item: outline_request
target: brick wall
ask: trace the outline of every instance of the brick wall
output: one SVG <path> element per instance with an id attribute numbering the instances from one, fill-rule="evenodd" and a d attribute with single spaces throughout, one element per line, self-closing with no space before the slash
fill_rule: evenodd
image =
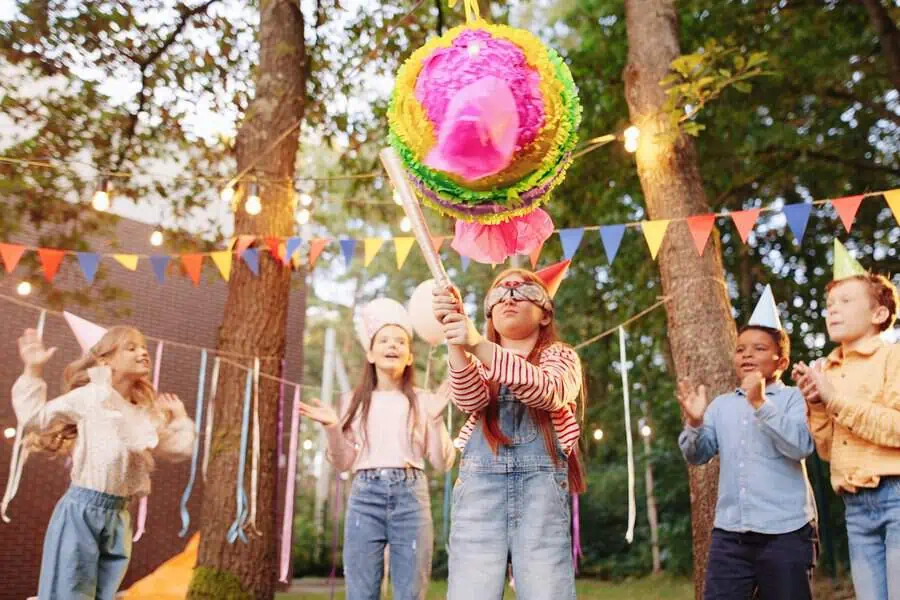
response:
<path id="1" fill-rule="evenodd" d="M 88 307 L 72 306 L 66 308 L 80 316 L 105 324 L 132 324 L 149 336 L 214 348 L 217 330 L 222 318 L 227 289 L 211 262 L 206 261 L 200 287 L 196 287 L 176 269 L 172 269 L 164 286 L 157 283 L 147 260 L 140 263 L 137 272 L 129 272 L 111 259 L 103 259 L 100 268 L 109 276 L 109 282 L 129 292 L 127 299 Z M 26 464 L 18 494 L 8 510 L 13 522 L 0 524 L 0 599 L 22 599 L 36 593 L 43 536 L 54 505 L 68 485 L 69 475 L 63 461 L 32 456 Z M 142 577 L 183 548 L 187 540 L 177 537 L 181 526 L 179 503 L 189 476 L 190 462 L 173 465 L 159 461 L 149 502 L 149 512 L 145 536 L 133 546 L 133 557 L 123 589 Z M 8 391 L 22 369 L 15 342 L 23 329 L 36 326 L 38 312 L 0 299 L 0 413 L 0 431 L 16 425 Z M 193 417 L 195 407 L 200 353 L 171 346 L 164 348 L 160 381 L 160 390 L 178 393 Z M 44 335 L 45 345 L 60 348 L 45 371 L 51 397 L 59 393 L 62 368 L 79 354 L 77 344 L 61 317 L 48 316 Z M 287 379 L 299 382 L 302 368 L 301 356 L 302 299 L 297 291 L 291 293 L 288 322 Z M 149 240 L 152 227 L 124 219 L 116 226 L 121 248 L 117 252 L 152 253 Z M 67 256 L 54 285 L 73 290 L 86 285 L 74 257 Z M 199 472 L 189 506 L 192 536 L 199 526 L 203 488 Z M 0 437 L 0 477 L 4 486 L 8 476 L 12 440 Z M 17 298 L 15 291 L 21 269 L 0 277 L 0 295 Z M 36 244 L 34 231 L 22 231 L 7 242 Z M 108 244 L 99 239 L 90 245 L 94 251 L 112 251 Z M 110 315 L 113 308 L 130 310 L 129 316 L 117 318 Z M 37 305 L 44 305 L 41 297 L 34 295 L 21 299 Z M 285 412 L 285 435 L 289 427 L 289 414 Z M 283 490 L 284 469 L 278 486 Z"/>

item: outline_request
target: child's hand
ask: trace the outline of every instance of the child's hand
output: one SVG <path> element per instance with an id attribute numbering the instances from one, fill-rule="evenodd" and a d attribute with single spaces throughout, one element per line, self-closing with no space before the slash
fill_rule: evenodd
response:
<path id="1" fill-rule="evenodd" d="M 157 396 L 156 401 L 156 406 L 165 414 L 169 415 L 169 420 L 173 421 L 178 419 L 187 417 L 186 410 L 182 401 L 176 394 L 168 393 L 162 393 Z"/>
<path id="2" fill-rule="evenodd" d="M 443 324 L 444 317 L 450 314 L 460 313 L 459 291 L 453 289 L 434 287 L 433 292 L 432 305 L 435 318 Z"/>
<path id="3" fill-rule="evenodd" d="M 319 399 L 312 399 L 309 405 L 300 401 L 298 411 L 300 415 L 311 419 L 318 422 L 324 426 L 329 427 L 337 424 L 339 419 L 335 410 L 328 406 L 323 405 Z"/>
<path id="4" fill-rule="evenodd" d="M 802 362 L 797 362 L 792 369 L 792 379 L 794 379 L 798 386 L 807 403 L 813 404 L 822 402 L 819 392 L 811 375 L 812 372 L 818 370 L 816 365 L 811 367 Z"/>
<path id="5" fill-rule="evenodd" d="M 443 321 L 443 330 L 448 344 L 451 345 L 461 346 L 468 351 L 472 352 L 474 348 L 481 342 L 482 337 L 470 320 L 465 314 L 459 313 L 451 313 L 446 315 Z"/>
<path id="6" fill-rule="evenodd" d="M 41 339 L 37 334 L 36 329 L 26 329 L 23 334 L 18 340 L 19 354 L 25 366 L 25 370 L 30 374 L 35 376 L 39 376 L 41 370 L 45 363 L 49 361 L 56 352 L 56 348 L 45 349 Z"/>
<path id="7" fill-rule="evenodd" d="M 765 387 L 765 379 L 760 371 L 755 371 L 743 377 L 740 388 L 746 393 L 748 401 L 754 409 L 758 409 L 765 401 L 764 393 Z"/>
<path id="8" fill-rule="evenodd" d="M 817 365 L 811 368 L 807 368 L 805 377 L 801 378 L 800 387 L 805 399 L 809 393 L 809 396 L 827 404 L 831 402 L 836 394 L 834 386 L 828 380 L 823 370 Z"/>
<path id="9" fill-rule="evenodd" d="M 708 404 L 706 390 L 705 386 L 701 385 L 695 390 L 688 380 L 682 379 L 679 383 L 677 394 L 678 400 L 687 424 L 692 427 L 697 428 L 703 425 L 703 420 Z"/>

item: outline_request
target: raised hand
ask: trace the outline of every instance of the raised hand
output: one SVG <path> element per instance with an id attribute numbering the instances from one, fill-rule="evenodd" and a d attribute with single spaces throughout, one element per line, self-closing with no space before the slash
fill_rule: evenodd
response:
<path id="1" fill-rule="evenodd" d="M 23 334 L 18 340 L 19 353 L 27 371 L 34 375 L 38 375 L 43 366 L 49 361 L 56 352 L 56 348 L 45 349 L 41 339 L 37 334 L 36 329 L 26 329 Z"/>
<path id="2" fill-rule="evenodd" d="M 746 394 L 748 402 L 755 408 L 759 408 L 765 400 L 764 392 L 765 390 L 765 379 L 760 371 L 755 371 L 746 375 L 743 379 L 740 386 Z"/>
<path id="3" fill-rule="evenodd" d="M 451 288 L 446 288 L 434 287 L 433 292 L 432 305 L 435 318 L 442 323 L 447 315 L 461 312 L 459 291 Z"/>
<path id="4" fill-rule="evenodd" d="M 702 427 L 704 415 L 708 406 L 706 387 L 702 385 L 695 389 L 688 380 L 682 379 L 679 383 L 677 395 L 686 423 L 692 427 Z"/>
<path id="5" fill-rule="evenodd" d="M 169 415 L 169 420 L 175 420 L 179 418 L 183 418 L 187 416 L 186 410 L 182 401 L 177 394 L 170 393 L 162 393 L 157 396 L 156 401 L 156 406 L 166 414 Z"/>
<path id="6" fill-rule="evenodd" d="M 328 406 L 323 405 L 319 399 L 312 399 L 309 404 L 300 402 L 298 410 L 300 415 L 311 419 L 327 427 L 337 424 L 339 419 L 335 410 Z"/>
<path id="7" fill-rule="evenodd" d="M 459 313 L 451 313 L 446 315 L 443 321 L 443 330 L 448 344 L 452 346 L 460 346 L 470 351 L 482 340 L 481 336 L 471 321 L 465 314 Z"/>
<path id="8" fill-rule="evenodd" d="M 797 384 L 806 402 L 812 404 L 822 402 L 816 383 L 811 374 L 817 370 L 817 365 L 810 366 L 801 361 L 795 364 L 792 369 L 792 378 Z"/>

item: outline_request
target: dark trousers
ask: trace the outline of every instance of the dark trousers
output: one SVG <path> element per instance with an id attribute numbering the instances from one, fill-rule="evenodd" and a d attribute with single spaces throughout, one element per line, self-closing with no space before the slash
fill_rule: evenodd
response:
<path id="1" fill-rule="evenodd" d="M 807 525 L 796 531 L 784 534 L 736 533 L 714 528 L 713 532 L 706 577 L 704 600 L 750 600 L 757 591 L 759 600 L 810 600 L 813 568 L 815 563 L 816 534 L 813 525 Z"/>

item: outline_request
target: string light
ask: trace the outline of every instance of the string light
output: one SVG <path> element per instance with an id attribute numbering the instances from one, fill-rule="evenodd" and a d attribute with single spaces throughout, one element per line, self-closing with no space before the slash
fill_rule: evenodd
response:
<path id="1" fill-rule="evenodd" d="M 599 428 L 594 430 L 593 434 L 593 438 L 597 441 L 601 441 L 602 440 L 604 436 L 604 432 L 600 429 Z"/>
<path id="2" fill-rule="evenodd" d="M 307 208 L 301 209 L 297 215 L 297 220 L 300 225 L 305 225 L 309 222 L 311 215 L 310 211 Z"/>
<path id="3" fill-rule="evenodd" d="M 301 193 L 299 196 L 299 201 L 302 206 L 307 207 L 311 205 L 313 201 L 312 197 L 306 193 Z"/>
<path id="4" fill-rule="evenodd" d="M 623 133 L 625 150 L 630 153 L 634 153 L 638 147 L 640 136 L 640 131 L 636 126 L 632 125 L 627 128 Z"/>
<path id="5" fill-rule="evenodd" d="M 23 281 L 18 284 L 16 290 L 19 296 L 27 296 L 31 293 L 32 289 L 31 284 L 27 281 Z"/>
<path id="6" fill-rule="evenodd" d="M 98 211 L 103 212 L 109 209 L 110 203 L 109 192 L 111 188 L 109 180 L 103 179 L 94 194 L 92 201 L 93 208 Z"/>
<path id="7" fill-rule="evenodd" d="M 398 191 L 395 190 L 393 194 L 393 200 L 396 205 L 401 206 L 403 205 L 402 199 Z"/>
<path id="8" fill-rule="evenodd" d="M 400 223 L 400 227 L 401 231 L 405 233 L 411 231 L 411 223 L 408 217 L 403 217 L 403 218 Z"/>
<path id="9" fill-rule="evenodd" d="M 4 429 L 4 436 L 6 439 L 10 439 L 14 437 L 16 433 L 16 429 L 11 427 L 7 427 L 9 428 Z"/>
<path id="10" fill-rule="evenodd" d="M 220 195 L 222 201 L 226 204 L 231 205 L 235 194 L 234 186 L 229 186 L 221 190 Z"/>
<path id="11" fill-rule="evenodd" d="M 311 450 L 313 446 L 313 442 L 308 439 L 303 442 L 303 449 L 309 451 L 307 450 Z"/>
<path id="12" fill-rule="evenodd" d="M 247 214 L 254 216 L 260 214 L 262 209 L 261 200 L 259 194 L 259 183 L 251 183 L 249 186 L 248 197 L 244 207 Z"/>
<path id="13" fill-rule="evenodd" d="M 650 426 L 646 424 L 645 424 L 640 427 L 640 433 L 644 438 L 648 438 L 652 435 L 652 430 Z"/>
<path id="14" fill-rule="evenodd" d="M 150 242 L 152 246 L 158 246 L 162 245 L 164 239 L 163 232 L 158 229 L 153 231 L 150 237 Z"/>

